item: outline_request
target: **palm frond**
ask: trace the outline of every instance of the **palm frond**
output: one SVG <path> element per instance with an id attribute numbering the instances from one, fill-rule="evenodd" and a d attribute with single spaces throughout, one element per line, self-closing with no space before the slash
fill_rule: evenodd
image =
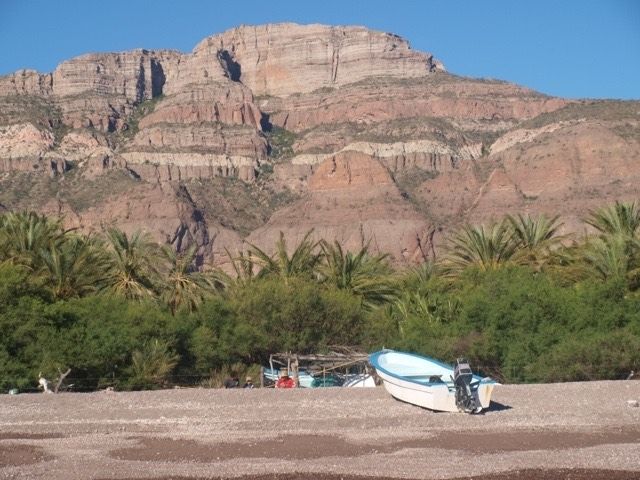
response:
<path id="1" fill-rule="evenodd" d="M 371 309 L 394 300 L 398 292 L 397 283 L 393 277 L 391 268 L 388 263 L 386 254 L 372 256 L 368 254 L 368 244 L 355 254 L 344 251 L 340 243 L 336 241 L 331 245 L 323 240 L 320 244 L 324 261 L 318 270 L 322 282 L 330 284 L 339 289 L 345 290 L 361 298 L 362 304 L 366 309 Z"/>
<path id="2" fill-rule="evenodd" d="M 110 271 L 107 282 L 107 289 L 110 293 L 134 300 L 153 298 L 156 292 L 157 263 L 158 255 L 157 246 L 151 240 L 149 234 L 138 231 L 129 236 L 121 230 L 112 228 L 108 230 L 107 237 L 110 256 Z"/>
<path id="3" fill-rule="evenodd" d="M 203 302 L 206 295 L 214 290 L 213 284 L 209 281 L 209 277 L 198 271 L 195 267 L 195 261 L 197 254 L 197 246 L 193 245 L 183 252 L 179 253 L 169 246 L 164 246 L 161 251 L 165 259 L 166 270 L 163 274 L 163 281 L 161 297 L 174 315 L 181 308 L 192 312 Z"/>
<path id="4" fill-rule="evenodd" d="M 633 202 L 627 203 L 618 201 L 613 205 L 604 207 L 591 211 L 584 222 L 596 229 L 601 234 L 621 235 L 629 237 L 634 237 L 638 232 L 640 228 L 640 204 Z"/>
<path id="5" fill-rule="evenodd" d="M 517 250 L 518 243 L 508 222 L 502 221 L 486 227 L 484 225 L 478 226 L 467 225 L 455 233 L 449 238 L 445 254 L 440 263 L 445 276 L 453 277 L 458 276 L 461 272 L 470 267 L 474 267 L 484 271 L 497 269 L 510 262 Z"/>
<path id="6" fill-rule="evenodd" d="M 286 283 L 288 279 L 297 276 L 305 276 L 312 277 L 315 273 L 322 256 L 321 252 L 318 252 L 318 242 L 314 242 L 311 238 L 314 230 L 310 230 L 296 246 L 290 255 L 285 237 L 283 232 L 280 232 L 279 240 L 275 243 L 275 251 L 273 255 L 269 255 L 263 250 L 253 244 L 249 244 L 249 254 L 253 256 L 253 263 L 260 268 L 258 275 L 259 277 L 270 276 L 280 276 Z"/>

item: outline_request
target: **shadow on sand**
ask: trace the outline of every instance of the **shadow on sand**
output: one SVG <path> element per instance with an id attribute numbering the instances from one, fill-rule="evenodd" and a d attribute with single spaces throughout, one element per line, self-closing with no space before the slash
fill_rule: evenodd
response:
<path id="1" fill-rule="evenodd" d="M 498 412 L 512 409 L 513 407 L 498 402 L 492 401 L 491 400 L 490 406 L 482 412 L 485 413 Z"/>

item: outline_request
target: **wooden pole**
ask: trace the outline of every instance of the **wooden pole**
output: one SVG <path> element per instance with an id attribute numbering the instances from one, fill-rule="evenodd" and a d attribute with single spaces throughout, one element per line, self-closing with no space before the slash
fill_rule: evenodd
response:
<path id="1" fill-rule="evenodd" d="M 264 368 L 262 365 L 260 368 L 260 388 L 264 388 Z"/>
<path id="2" fill-rule="evenodd" d="M 299 375 L 299 363 L 296 355 L 294 358 L 293 366 L 294 378 L 296 388 L 300 388 Z"/>

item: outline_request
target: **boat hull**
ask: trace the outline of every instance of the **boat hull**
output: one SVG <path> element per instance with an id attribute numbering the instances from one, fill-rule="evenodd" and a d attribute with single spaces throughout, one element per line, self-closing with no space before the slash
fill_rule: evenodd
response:
<path id="1" fill-rule="evenodd" d="M 376 388 L 374 377 L 368 374 L 363 375 L 358 375 L 348 376 L 342 386 L 348 388 Z"/>
<path id="2" fill-rule="evenodd" d="M 425 381 L 421 382 L 410 378 L 406 378 L 380 366 L 379 358 L 372 355 L 372 363 L 387 392 L 398 400 L 435 411 L 454 412 L 461 411 L 456 404 L 455 389 L 452 382 L 431 383 Z M 490 406 L 492 392 L 496 384 L 493 380 L 478 379 L 479 385 L 472 393 L 479 406 L 475 413 Z M 400 355 L 407 355 L 424 361 L 425 368 L 429 368 L 429 362 L 433 362 L 438 372 L 446 372 L 449 367 L 429 359 L 399 352 L 388 352 Z M 452 376 L 454 369 L 449 369 Z"/>

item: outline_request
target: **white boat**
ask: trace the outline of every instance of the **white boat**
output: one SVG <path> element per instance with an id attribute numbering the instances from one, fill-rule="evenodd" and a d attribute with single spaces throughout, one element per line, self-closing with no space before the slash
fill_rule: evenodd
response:
<path id="1" fill-rule="evenodd" d="M 343 384 L 342 387 L 355 388 L 367 388 L 376 387 L 375 380 L 372 375 L 365 373 L 361 374 L 347 375 Z"/>
<path id="2" fill-rule="evenodd" d="M 408 353 L 389 350 L 384 350 L 370 355 L 369 360 L 383 382 L 385 389 L 396 399 L 415 405 L 437 411 L 455 412 L 478 413 L 482 410 L 489 407 L 492 392 L 496 384 L 494 380 L 473 375 L 467 363 L 459 359 L 457 365 L 453 367 L 430 358 Z"/>

